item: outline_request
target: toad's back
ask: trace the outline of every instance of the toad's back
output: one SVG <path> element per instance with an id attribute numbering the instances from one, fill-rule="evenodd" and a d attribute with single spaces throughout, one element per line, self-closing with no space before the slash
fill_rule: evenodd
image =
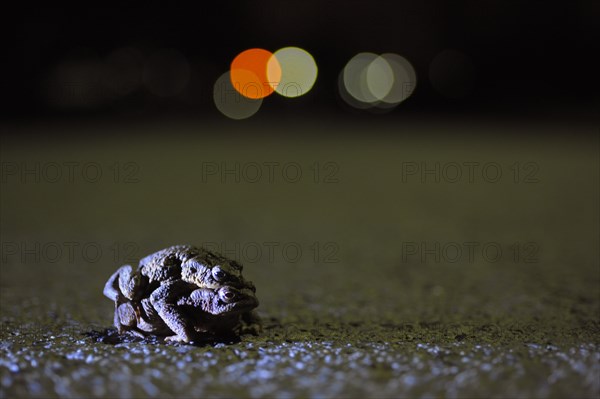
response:
<path id="1" fill-rule="evenodd" d="M 191 258 L 199 255 L 202 251 L 195 247 L 186 245 L 177 245 L 159 251 L 147 256 L 140 260 L 138 269 L 142 276 L 148 277 L 150 283 L 157 281 L 164 281 L 171 278 L 179 278 L 181 275 L 181 264 Z"/>

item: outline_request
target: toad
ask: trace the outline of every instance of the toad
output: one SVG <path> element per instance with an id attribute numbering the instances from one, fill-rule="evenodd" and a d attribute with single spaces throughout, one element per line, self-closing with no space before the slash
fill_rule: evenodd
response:
<path id="1" fill-rule="evenodd" d="M 177 314 L 170 314 L 169 318 L 184 315 L 185 324 L 183 330 L 175 331 L 168 326 L 168 317 L 165 321 L 158 313 L 154 306 L 155 298 L 145 298 L 138 302 L 130 301 L 120 304 L 115 311 L 115 324 L 121 334 L 127 331 L 138 337 L 144 337 L 148 335 L 166 336 L 165 341 L 186 342 L 236 336 L 252 330 L 253 326 L 246 321 L 243 316 L 258 306 L 258 301 L 252 290 L 246 288 L 241 290 L 230 286 L 224 286 L 217 289 L 201 288 L 194 289 L 193 285 L 180 281 L 173 285 L 173 289 L 170 293 L 177 309 L 181 312 Z"/>
<path id="2" fill-rule="evenodd" d="M 182 304 L 176 303 L 184 296 L 196 289 L 207 289 L 218 290 L 224 286 L 246 293 L 256 293 L 253 283 L 245 280 L 242 275 L 242 265 L 217 253 L 187 245 L 178 245 L 161 250 L 142 259 L 135 271 L 131 265 L 124 265 L 111 275 L 104 288 L 104 295 L 115 302 L 115 324 L 119 330 L 134 323 L 139 330 L 160 335 L 164 332 L 164 326 L 176 334 L 168 340 L 187 342 L 191 339 L 195 327 L 189 316 L 185 314 Z M 258 333 L 260 329 L 260 322 L 258 316 L 250 310 L 244 310 L 241 316 L 248 327 L 247 331 Z M 132 316 L 126 315 L 133 310 L 138 314 L 146 315 L 133 321 Z M 213 314 L 205 311 L 204 314 Z M 159 324 L 158 319 L 163 320 Z"/>
<path id="3" fill-rule="evenodd" d="M 187 245 L 175 245 L 147 256 L 140 260 L 137 270 L 133 269 L 131 265 L 125 265 L 117 270 L 118 280 L 118 286 L 121 294 L 126 298 L 132 300 L 140 299 L 163 284 L 167 284 L 174 280 L 179 279 L 196 285 L 200 288 L 217 288 L 225 284 L 240 288 L 247 288 L 254 289 L 252 282 L 244 280 L 242 276 L 242 265 L 219 254 L 208 250 Z M 116 295 L 112 286 L 106 286 L 104 294 L 110 298 Z"/>

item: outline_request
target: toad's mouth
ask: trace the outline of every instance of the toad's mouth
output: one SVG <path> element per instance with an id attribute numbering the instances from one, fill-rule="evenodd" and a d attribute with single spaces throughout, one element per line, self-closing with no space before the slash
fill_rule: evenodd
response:
<path id="1" fill-rule="evenodd" d="M 246 311 L 258 306 L 258 299 L 255 297 L 254 292 L 251 288 L 238 289 L 230 286 L 226 286 L 219 289 L 215 294 L 213 305 L 214 312 L 210 312 L 216 315 L 223 314 L 228 314 Z"/>
<path id="2" fill-rule="evenodd" d="M 259 303 L 257 298 L 252 296 L 247 297 L 239 298 L 234 302 L 230 302 L 228 303 L 219 299 L 220 300 L 215 301 L 213 309 L 212 314 L 217 315 L 222 315 L 238 313 L 248 311 L 257 307 Z"/>
<path id="3" fill-rule="evenodd" d="M 251 296 L 242 298 L 238 298 L 233 302 L 228 303 L 221 300 L 217 301 L 217 309 L 219 310 L 219 314 L 239 312 L 249 310 L 255 308 L 259 305 L 258 298 Z"/>

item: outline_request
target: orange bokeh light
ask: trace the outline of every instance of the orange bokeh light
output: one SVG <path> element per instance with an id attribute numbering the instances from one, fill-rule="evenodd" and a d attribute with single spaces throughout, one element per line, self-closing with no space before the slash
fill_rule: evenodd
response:
<path id="1" fill-rule="evenodd" d="M 273 93 L 275 88 L 281 79 L 281 68 L 278 62 L 273 60 L 273 53 L 263 49 L 253 48 L 244 51 L 236 56 L 231 64 L 230 72 L 231 82 L 234 88 L 241 94 L 248 98 L 257 99 L 263 98 Z M 267 76 L 267 69 L 269 69 L 268 75 L 269 79 Z"/>

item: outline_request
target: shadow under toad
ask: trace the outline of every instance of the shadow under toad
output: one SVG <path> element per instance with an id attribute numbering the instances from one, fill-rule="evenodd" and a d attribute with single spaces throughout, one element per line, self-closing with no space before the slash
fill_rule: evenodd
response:
<path id="1" fill-rule="evenodd" d="M 139 343 L 153 345 L 165 345 L 174 346 L 189 345 L 198 347 L 213 346 L 217 344 L 233 344 L 241 342 L 241 338 L 238 336 L 234 336 L 222 337 L 193 341 L 189 343 L 178 343 L 165 341 L 165 337 L 153 336 L 148 336 L 141 338 L 131 333 L 127 332 L 123 334 L 119 334 L 116 328 L 108 328 L 100 331 L 94 330 L 82 333 L 94 342 L 112 345 L 115 345 L 127 343 Z"/>

